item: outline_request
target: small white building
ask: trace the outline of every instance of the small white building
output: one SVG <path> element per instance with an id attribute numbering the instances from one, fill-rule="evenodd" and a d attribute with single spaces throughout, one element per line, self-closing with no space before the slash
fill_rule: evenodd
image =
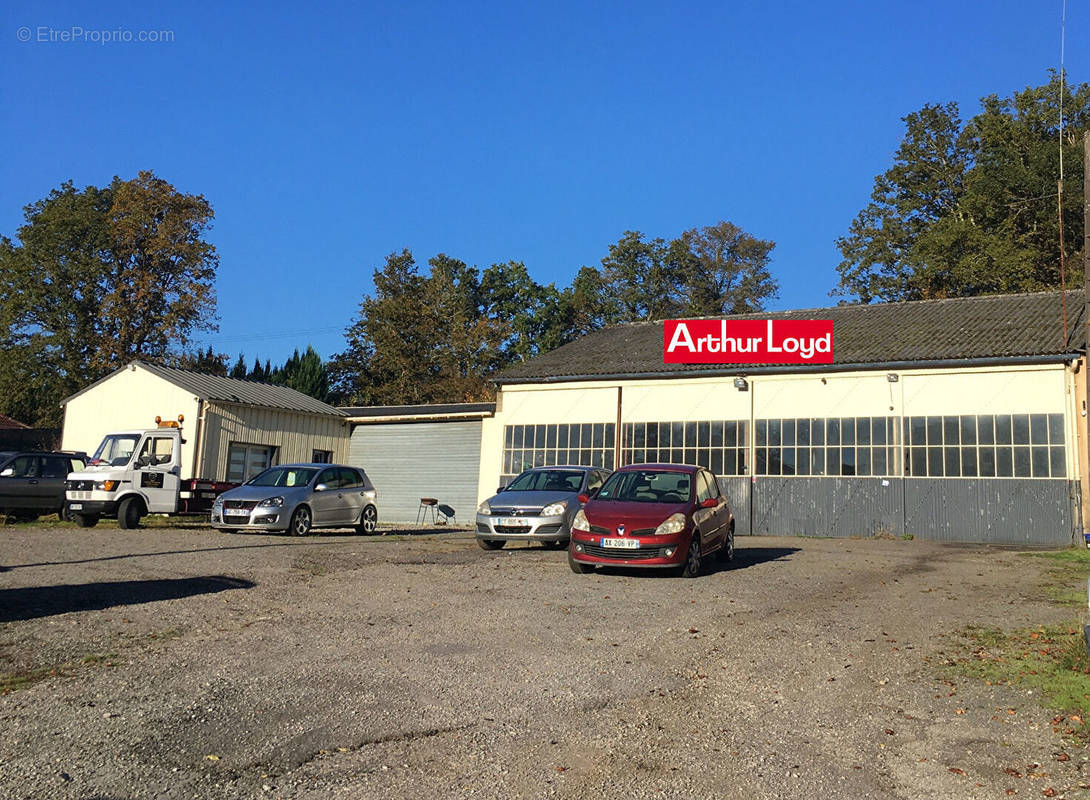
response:
<path id="1" fill-rule="evenodd" d="M 156 415 L 168 421 L 183 416 L 182 478 L 201 478 L 241 482 L 273 464 L 300 462 L 347 462 L 351 431 L 346 416 L 337 409 L 291 388 L 206 374 L 134 361 L 64 400 L 63 449 L 93 452 L 106 433 L 123 430 L 141 430 L 154 427 Z"/>

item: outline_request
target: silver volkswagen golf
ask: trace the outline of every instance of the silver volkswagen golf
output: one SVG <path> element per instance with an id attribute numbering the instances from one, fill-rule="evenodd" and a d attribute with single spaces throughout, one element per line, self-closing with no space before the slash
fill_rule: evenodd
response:
<path id="1" fill-rule="evenodd" d="M 579 495 L 593 496 L 611 471 L 602 468 L 583 466 L 554 466 L 535 468 L 522 473 L 478 507 L 476 518 L 476 538 L 481 548 L 492 550 L 501 549 L 507 541 L 536 541 L 555 548 L 565 546 L 569 540 L 572 520 L 581 506 Z"/>
<path id="2" fill-rule="evenodd" d="M 274 466 L 264 471 L 240 486 L 223 493 L 214 501 L 211 513 L 211 525 L 225 532 L 240 530 L 261 531 L 286 531 L 299 536 L 305 535 L 313 528 L 356 528 L 359 533 L 369 534 L 374 532 L 377 524 L 377 492 L 363 470 L 343 465 L 311 463 Z"/>

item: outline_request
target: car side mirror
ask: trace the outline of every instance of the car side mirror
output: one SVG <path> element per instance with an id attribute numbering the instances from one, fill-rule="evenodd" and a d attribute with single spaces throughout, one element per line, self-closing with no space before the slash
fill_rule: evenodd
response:
<path id="1" fill-rule="evenodd" d="M 700 502 L 699 507 L 705 509 L 709 509 L 714 508 L 718 506 L 719 502 L 717 498 L 708 498 Z"/>
<path id="2" fill-rule="evenodd" d="M 314 492 L 323 492 L 328 490 L 328 485 L 324 483 L 318 483 L 314 488 Z"/>
<path id="3" fill-rule="evenodd" d="M 496 491 L 497 493 L 501 493 L 506 490 L 506 486 L 504 485 L 500 485 L 502 486 L 497 487 Z"/>
<path id="4" fill-rule="evenodd" d="M 577 499 L 580 504 L 584 504 L 588 502 L 592 498 L 587 494 L 578 494 Z"/>

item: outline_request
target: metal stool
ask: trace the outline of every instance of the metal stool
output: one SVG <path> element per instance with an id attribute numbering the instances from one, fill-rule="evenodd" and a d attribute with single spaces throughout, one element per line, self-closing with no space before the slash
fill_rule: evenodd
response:
<path id="1" fill-rule="evenodd" d="M 429 510 L 432 515 L 432 523 L 437 524 L 436 508 L 438 504 L 438 498 L 420 498 L 420 502 L 418 508 L 417 520 L 416 524 L 419 525 L 426 521 Z"/>

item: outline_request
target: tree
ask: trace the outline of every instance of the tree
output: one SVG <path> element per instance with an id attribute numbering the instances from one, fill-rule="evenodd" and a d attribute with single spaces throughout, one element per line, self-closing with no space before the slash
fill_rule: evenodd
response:
<path id="1" fill-rule="evenodd" d="M 165 360 L 168 365 L 197 372 L 224 377 L 228 376 L 227 361 L 227 354 L 216 354 L 210 344 L 204 352 L 199 350 L 194 353 L 183 352 L 177 355 L 171 355 Z"/>
<path id="2" fill-rule="evenodd" d="M 0 239 L 0 410 L 43 424 L 59 423 L 61 399 L 133 358 L 159 360 L 184 349 L 195 331 L 216 329 L 214 282 L 219 260 L 214 247 L 204 238 L 213 218 L 212 206 L 200 195 L 184 194 L 148 171 L 127 182 L 115 177 L 108 187 L 77 190 L 70 181 L 24 209 L 25 224 L 17 230 L 16 241 Z M 18 387 L 34 387 L 30 393 Z"/>
<path id="3" fill-rule="evenodd" d="M 283 366 L 273 369 L 268 379 L 271 383 L 286 386 L 301 392 L 324 402 L 328 401 L 330 396 L 330 382 L 327 368 L 320 356 L 310 344 L 301 356 L 297 348 Z"/>
<path id="4" fill-rule="evenodd" d="M 247 376 L 247 370 L 242 352 L 240 352 L 238 359 L 232 368 L 229 374 L 229 377 L 237 379 L 245 379 Z"/>
<path id="5" fill-rule="evenodd" d="M 1060 151 L 1063 147 L 1067 188 L 1063 203 L 1064 250 L 1071 286 L 1081 281 L 1082 210 L 1078 187 L 1082 180 L 1081 136 L 1090 126 L 1090 85 L 1063 86 L 1064 140 L 1059 137 L 1060 75 L 1052 72 L 1048 84 L 1014 93 L 1010 98 L 984 97 L 978 114 L 963 125 L 956 104 L 930 105 L 903 118 L 907 129 L 889 170 L 876 178 L 870 204 L 854 219 L 846 236 L 836 241 L 843 257 L 837 293 L 867 302 L 1041 290 L 1059 286 L 1060 247 L 1057 202 Z"/>
<path id="6" fill-rule="evenodd" d="M 684 315 L 689 316 L 708 316 L 749 313 L 762 310 L 765 300 L 776 297 L 778 285 L 768 268 L 775 242 L 757 239 L 730 222 L 722 221 L 714 225 L 687 230 L 669 246 L 669 262 L 681 287 L 680 300 L 685 303 Z"/>

